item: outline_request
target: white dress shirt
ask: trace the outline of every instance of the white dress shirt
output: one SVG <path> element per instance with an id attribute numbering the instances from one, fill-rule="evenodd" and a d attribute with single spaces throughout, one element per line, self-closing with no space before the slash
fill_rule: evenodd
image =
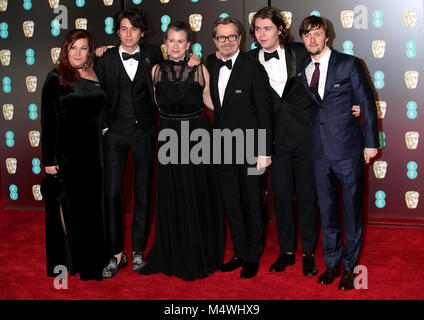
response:
<path id="1" fill-rule="evenodd" d="M 132 58 L 127 60 L 124 60 L 122 56 L 122 53 L 125 52 L 129 54 L 133 54 L 137 52 L 140 52 L 140 47 L 138 46 L 136 50 L 132 53 L 130 53 L 126 51 L 120 45 L 119 50 L 119 55 L 127 73 L 132 82 L 133 81 L 137 71 L 139 61 L 136 60 Z"/>
<path id="2" fill-rule="evenodd" d="M 283 93 L 287 80 L 287 70 L 286 65 L 285 50 L 279 46 L 277 50 L 280 59 L 273 58 L 265 62 L 264 56 L 264 52 L 270 52 L 262 48 L 259 52 L 259 61 L 264 67 L 268 75 L 271 87 L 275 90 L 277 94 L 281 97 Z"/>
<path id="3" fill-rule="evenodd" d="M 312 56 L 312 62 L 306 67 L 305 72 L 306 78 L 307 76 L 308 85 L 310 85 L 311 79 L 313 74 L 315 70 L 315 62 L 319 62 L 321 64 L 319 65 L 320 75 L 318 88 L 318 92 L 322 100 L 324 98 L 324 94 L 327 75 L 328 70 L 328 66 L 331 53 L 331 48 L 327 47 L 326 51 L 320 60 L 314 60 Z"/>
<path id="4" fill-rule="evenodd" d="M 232 71 L 225 66 L 224 66 L 220 68 L 218 82 L 218 87 L 219 95 L 221 106 L 222 107 L 223 102 L 226 88 Z M 236 50 L 238 51 L 234 54 L 234 56 L 229 59 L 222 59 L 224 62 L 228 60 L 232 60 L 232 67 L 234 67 L 234 64 L 239 54 L 240 50 Z"/>

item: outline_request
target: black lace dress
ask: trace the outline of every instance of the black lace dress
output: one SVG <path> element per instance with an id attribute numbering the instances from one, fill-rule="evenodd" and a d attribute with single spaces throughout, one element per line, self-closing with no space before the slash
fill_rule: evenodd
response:
<path id="1" fill-rule="evenodd" d="M 217 270 L 223 259 L 224 243 L 224 234 L 223 213 L 218 186 L 216 167 L 212 164 L 202 163 L 198 164 L 194 156 L 190 157 L 190 151 L 199 141 L 190 141 L 189 135 L 195 130 L 207 135 L 212 145 L 211 132 L 212 130 L 208 119 L 203 112 L 203 101 L 202 96 L 205 83 L 201 67 L 189 68 L 184 60 L 180 62 L 164 61 L 156 70 L 154 77 L 156 100 L 160 110 L 157 182 L 157 210 L 155 220 L 155 228 L 154 243 L 149 255 L 147 264 L 142 273 L 147 274 L 160 273 L 176 276 L 185 280 L 192 280 L 203 278 Z M 194 152 L 199 156 L 204 156 L 212 162 L 212 154 L 207 155 L 208 151 L 204 153 Z M 168 138 L 173 131 L 173 138 Z"/>

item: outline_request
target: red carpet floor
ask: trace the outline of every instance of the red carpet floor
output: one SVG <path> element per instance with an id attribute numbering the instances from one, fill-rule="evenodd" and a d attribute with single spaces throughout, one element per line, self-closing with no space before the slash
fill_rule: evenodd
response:
<path id="1" fill-rule="evenodd" d="M 268 269 L 278 255 L 275 222 L 269 222 L 266 245 L 257 277 L 246 280 L 239 279 L 239 270 L 229 273 L 215 273 L 207 278 L 193 282 L 185 282 L 180 279 L 163 275 L 141 276 L 133 272 L 130 265 L 121 270 L 115 278 L 100 282 L 93 281 L 83 282 L 76 276 L 70 277 L 67 290 L 56 290 L 53 286 L 53 278 L 49 278 L 45 275 L 44 212 L 9 211 L 0 213 L 0 259 L 1 263 L 0 284 L 0 300 L 90 300 L 125 299 L 148 300 L 328 300 L 375 300 L 379 299 L 412 300 L 424 299 L 424 227 L 413 228 L 365 226 L 363 251 L 359 262 L 368 269 L 368 289 L 342 292 L 337 289 L 337 282 L 327 286 L 322 286 L 317 283 L 317 277 L 304 277 L 301 273 L 302 267 L 300 249 L 297 253 L 295 265 L 280 273 L 270 273 Z M 325 269 L 322 252 L 321 241 L 316 249 L 316 259 L 320 274 Z M 232 257 L 232 244 L 227 236 L 226 261 Z M 126 252 L 130 253 L 130 235 L 127 231 Z M 129 230 L 129 221 L 133 217 L 127 214 L 127 230 Z M 152 244 L 153 237 L 150 236 L 148 247 Z"/>

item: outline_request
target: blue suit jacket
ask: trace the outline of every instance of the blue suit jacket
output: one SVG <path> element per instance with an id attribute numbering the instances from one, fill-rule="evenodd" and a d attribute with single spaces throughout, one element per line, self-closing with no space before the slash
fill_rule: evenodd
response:
<path id="1" fill-rule="evenodd" d="M 312 159 L 320 159 L 325 154 L 329 160 L 342 160 L 361 156 L 364 147 L 373 148 L 378 148 L 378 130 L 377 111 L 372 91 L 362 65 L 358 58 L 332 50 L 329 62 L 323 101 L 319 101 L 309 88 L 304 70 L 311 61 L 310 57 L 305 62 L 302 74 L 302 80 L 312 101 L 311 120 L 311 138 L 310 142 Z M 358 118 L 352 115 L 352 105 L 360 105 L 361 113 L 363 117 L 365 126 L 365 133 Z"/>

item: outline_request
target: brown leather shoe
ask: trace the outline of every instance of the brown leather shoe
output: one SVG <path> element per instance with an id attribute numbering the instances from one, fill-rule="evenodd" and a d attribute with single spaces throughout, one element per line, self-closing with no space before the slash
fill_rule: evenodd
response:
<path id="1" fill-rule="evenodd" d="M 323 274 L 320 275 L 318 279 L 318 283 L 323 285 L 330 284 L 333 282 L 336 277 L 340 276 L 341 272 L 341 271 L 340 267 L 328 267 Z"/>
<path id="2" fill-rule="evenodd" d="M 354 289 L 354 283 L 355 275 L 353 272 L 349 271 L 344 271 L 340 281 L 339 284 L 339 289 L 342 290 L 350 290 Z"/>

